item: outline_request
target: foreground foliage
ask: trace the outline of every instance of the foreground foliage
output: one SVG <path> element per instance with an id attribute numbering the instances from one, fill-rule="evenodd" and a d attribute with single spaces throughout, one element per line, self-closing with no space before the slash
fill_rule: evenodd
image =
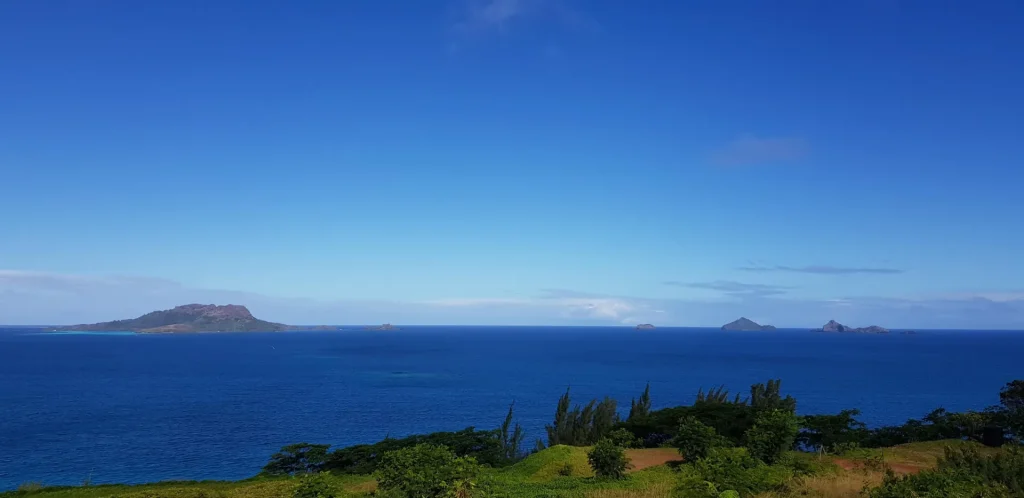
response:
<path id="1" fill-rule="evenodd" d="M 1024 496 L 1024 454 L 1018 446 L 1008 447 L 1005 451 L 990 455 L 983 455 L 976 447 L 963 446 L 958 448 L 946 447 L 944 456 L 939 462 L 937 468 L 923 471 L 915 475 L 897 476 L 890 472 L 881 485 L 870 492 L 870 498 L 909 498 L 958 497 L 1006 498 Z"/>
<path id="2" fill-rule="evenodd" d="M 614 479 L 622 479 L 625 475 L 626 471 L 629 466 L 629 461 L 626 456 L 623 448 L 615 444 L 612 440 L 605 438 L 598 442 L 587 454 L 589 463 L 595 475 L 599 477 Z"/>
<path id="3" fill-rule="evenodd" d="M 878 457 L 887 465 L 899 469 L 911 466 L 940 471 L 941 466 L 963 467 L 977 464 L 978 460 L 969 458 L 971 464 L 959 463 L 944 450 L 974 452 L 992 464 L 997 469 L 1020 469 L 1020 462 L 1013 463 L 1010 449 L 987 448 L 974 443 L 950 440 L 906 445 L 880 450 L 857 450 L 859 455 L 843 458 L 847 471 L 835 465 L 830 456 L 792 451 L 786 452 L 775 465 L 760 464 L 741 448 L 721 448 L 703 462 L 673 463 L 628 471 L 624 478 L 615 480 L 596 478 L 587 460 L 588 448 L 559 445 L 531 455 L 513 465 L 500 468 L 480 467 L 475 487 L 466 491 L 472 494 L 497 498 L 649 498 L 678 496 L 760 498 L 865 498 L 862 489 L 881 486 L 886 479 L 884 470 L 869 469 L 863 465 L 869 458 Z M 130 486 L 45 487 L 0 495 L 4 498 L 293 498 L 309 477 L 319 477 L 335 498 L 386 497 L 389 492 L 379 488 L 370 476 L 339 475 L 324 472 L 303 477 L 263 477 L 235 482 L 175 482 Z M 664 449 L 626 450 L 634 463 L 649 460 L 649 456 L 666 454 Z M 897 494 L 910 488 L 903 487 L 878 497 L 914 496 Z M 920 481 L 897 475 L 891 479 L 906 479 L 916 486 Z M 972 496 L 1003 498 L 992 493 Z M 683 490 L 685 482 L 698 491 Z M 715 495 L 710 494 L 709 484 L 714 486 Z"/>
<path id="4" fill-rule="evenodd" d="M 473 457 L 460 457 L 446 447 L 427 444 L 422 444 L 385 453 L 374 476 L 385 496 L 394 497 L 421 498 L 461 497 L 470 496 L 476 485 L 481 468 Z"/>
<path id="5" fill-rule="evenodd" d="M 901 425 L 870 429 L 856 419 L 858 411 L 796 417 L 796 399 L 782 394 L 779 380 L 753 385 L 745 398 L 720 388 L 699 391 L 693 404 L 653 410 L 649 385 L 631 405 L 629 418 L 619 421 L 614 400 L 592 401 L 583 406 L 572 403 L 568 389 L 559 400 L 552 423 L 547 426 L 548 446 L 541 440 L 530 456 L 522 450 L 523 430 L 514 420 L 513 405 L 498 428 L 417 435 L 333 450 L 326 445 L 303 443 L 287 446 L 275 453 L 257 478 L 237 482 L 165 483 L 140 486 L 93 486 L 50 488 L 35 483 L 0 495 L 4 498 L 20 497 L 47 498 L 342 498 L 354 496 L 403 497 L 583 497 L 778 498 L 929 497 L 997 498 L 1024 497 L 1024 457 L 1017 443 L 996 449 L 1021 434 L 1024 415 L 1024 381 L 1009 382 L 999 393 L 1000 405 L 977 412 L 950 412 L 940 409 Z M 623 449 L 640 445 L 649 449 Z M 683 458 L 674 458 L 674 447 Z M 629 468 L 630 457 L 638 468 Z"/>

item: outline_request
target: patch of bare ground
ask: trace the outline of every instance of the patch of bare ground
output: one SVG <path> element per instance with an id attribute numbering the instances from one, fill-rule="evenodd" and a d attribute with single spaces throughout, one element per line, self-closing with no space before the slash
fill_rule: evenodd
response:
<path id="1" fill-rule="evenodd" d="M 650 448 L 648 449 L 626 449 L 626 455 L 630 460 L 632 467 L 631 471 L 637 471 L 652 467 L 666 464 L 670 462 L 682 461 L 682 457 L 675 448 Z"/>

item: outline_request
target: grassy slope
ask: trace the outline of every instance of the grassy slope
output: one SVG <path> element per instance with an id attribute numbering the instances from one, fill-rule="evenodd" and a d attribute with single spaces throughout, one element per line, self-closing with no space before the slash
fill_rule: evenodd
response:
<path id="1" fill-rule="evenodd" d="M 912 473 L 935 466 L 938 460 L 943 455 L 945 446 L 973 445 L 985 453 L 998 453 L 998 449 L 985 447 L 977 443 L 954 440 L 946 440 L 906 444 L 884 449 L 863 449 L 838 457 L 825 457 L 839 464 L 840 470 L 834 474 L 818 475 L 800 479 L 793 483 L 790 490 L 783 492 L 762 494 L 759 498 L 793 498 L 797 497 L 818 498 L 862 498 L 864 488 L 878 486 L 882 481 L 886 466 L 897 473 Z M 879 456 L 884 467 L 873 466 L 871 460 L 876 461 Z"/>
<path id="2" fill-rule="evenodd" d="M 517 498 L 552 497 L 585 498 L 652 498 L 669 496 L 676 479 L 675 473 L 665 465 L 657 465 L 633 472 L 623 481 L 606 481 L 595 479 L 586 459 L 586 448 L 556 446 L 533 455 L 508 468 L 489 470 L 481 481 L 496 497 Z M 131 486 L 121 485 L 51 488 L 44 488 L 29 492 L 0 493 L 1 498 L 290 498 L 298 480 L 287 478 L 259 478 L 235 482 L 171 482 Z M 906 445 L 880 450 L 864 450 L 840 458 L 826 457 L 820 458 L 841 461 L 846 470 L 795 480 L 788 492 L 764 494 L 762 498 L 810 497 L 815 498 L 852 498 L 858 496 L 865 485 L 875 485 L 881 481 L 882 470 L 864 468 L 863 462 L 881 454 L 886 464 L 901 468 L 919 469 L 933 466 L 947 444 L 968 444 L 957 441 L 940 441 Z M 376 486 L 369 476 L 331 476 L 331 482 L 340 497 L 367 496 Z M 663 449 L 630 450 L 630 456 L 638 461 L 668 460 L 671 454 Z"/>

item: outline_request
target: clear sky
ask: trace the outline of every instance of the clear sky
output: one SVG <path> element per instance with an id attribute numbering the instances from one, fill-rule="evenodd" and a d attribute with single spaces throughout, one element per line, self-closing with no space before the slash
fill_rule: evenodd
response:
<path id="1" fill-rule="evenodd" d="M 0 1 L 0 323 L 59 323 L 113 319 L 192 301 L 247 304 L 259 317 L 297 323 L 608 324 L 720 325 L 741 315 L 782 326 L 816 326 L 831 318 L 859 326 L 1024 329 L 1024 5 L 1016 1 L 717 2 L 577 0 L 327 1 L 56 1 Z"/>

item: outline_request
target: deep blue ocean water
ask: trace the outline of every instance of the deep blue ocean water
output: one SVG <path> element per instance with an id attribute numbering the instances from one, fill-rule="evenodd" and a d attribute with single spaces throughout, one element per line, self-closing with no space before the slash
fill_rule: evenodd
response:
<path id="1" fill-rule="evenodd" d="M 304 441 L 341 445 L 374 442 L 385 437 L 444 430 L 497 427 L 512 400 L 531 446 L 552 416 L 558 396 L 570 385 L 576 402 L 608 395 L 618 400 L 622 412 L 650 380 L 655 408 L 691 402 L 700 387 L 724 386 L 741 391 L 770 378 L 783 378 L 783 391 L 796 396 L 800 413 L 824 413 L 857 406 L 868 424 L 899 423 L 942 405 L 951 410 L 980 409 L 998 402 L 998 389 L 1013 378 L 1024 378 L 1024 332 L 921 332 L 915 335 L 824 334 L 793 330 L 768 333 L 729 333 L 704 329 L 661 329 L 641 332 L 626 328 L 416 327 L 393 332 L 307 332 L 263 334 L 144 335 L 126 334 L 44 334 L 30 330 L 0 329 L 0 491 L 30 481 L 57 484 L 152 481 L 174 479 L 235 479 L 253 476 L 275 450 L 286 444 Z"/>

